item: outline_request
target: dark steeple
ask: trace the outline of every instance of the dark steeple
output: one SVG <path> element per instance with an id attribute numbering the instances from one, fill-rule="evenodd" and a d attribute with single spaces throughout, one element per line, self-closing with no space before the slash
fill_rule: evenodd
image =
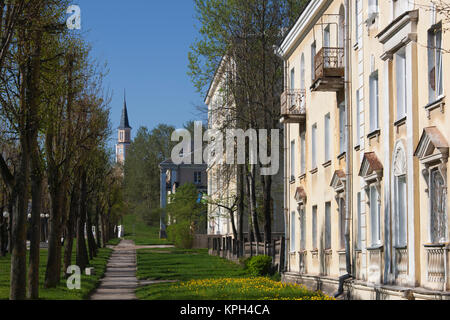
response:
<path id="1" fill-rule="evenodd" d="M 130 125 L 129 124 L 127 108 L 126 99 L 126 94 L 124 91 L 124 105 L 122 113 L 121 120 L 120 124 L 119 129 L 131 129 Z"/>

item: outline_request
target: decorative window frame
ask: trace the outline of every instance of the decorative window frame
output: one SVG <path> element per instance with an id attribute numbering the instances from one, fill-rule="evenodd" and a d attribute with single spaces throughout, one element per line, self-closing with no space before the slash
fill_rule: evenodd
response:
<path id="1" fill-rule="evenodd" d="M 367 197 L 367 203 L 370 208 L 370 191 L 372 187 L 376 187 L 378 197 L 377 198 L 378 204 L 381 208 L 381 182 L 383 178 L 383 166 L 381 162 L 374 152 L 369 152 L 364 154 L 360 169 L 359 176 L 362 177 L 366 184 L 364 189 L 366 193 Z M 372 248 L 368 248 L 368 250 L 373 249 L 378 249 L 382 248 L 382 238 L 380 236 L 379 243 L 371 243 Z M 382 228 L 381 223 L 381 217 L 379 217 L 380 223 L 379 228 L 381 233 Z M 370 230 L 373 231 L 371 226 Z M 380 213 L 381 216 L 381 209 Z"/>
<path id="2" fill-rule="evenodd" d="M 444 191 L 448 195 L 447 174 L 447 167 L 449 156 L 449 146 L 447 141 L 438 128 L 433 126 L 425 128 L 424 129 L 418 145 L 414 154 L 414 156 L 418 158 L 423 166 L 422 174 L 425 180 L 427 187 L 425 191 L 429 197 L 428 210 L 429 217 L 428 222 L 428 236 L 431 241 L 431 231 L 431 203 L 432 199 L 430 193 L 430 180 L 431 172 L 438 169 L 444 181 Z M 446 236 L 448 242 L 449 239 L 449 226 L 447 224 Z M 447 209 L 447 215 L 448 213 L 448 207 Z"/>
<path id="3" fill-rule="evenodd" d="M 395 145 L 394 150 L 392 161 L 392 170 L 391 185 L 393 186 L 394 190 L 391 195 L 392 204 L 396 205 L 397 201 L 396 196 L 398 194 L 396 189 L 397 187 L 397 179 L 405 176 L 407 184 L 407 161 L 406 154 L 407 156 L 405 145 L 405 141 L 401 140 L 398 140 Z M 392 207 L 393 215 L 393 228 L 397 233 L 398 224 L 396 220 L 397 209 Z M 407 225 L 406 238 L 406 242 L 408 242 L 407 235 L 408 231 L 408 227 Z M 397 239 L 393 239 L 394 245 L 395 246 L 399 244 L 396 244 Z M 407 192 L 406 194 L 406 202 L 407 200 Z M 406 211 L 406 219 L 408 215 Z"/>

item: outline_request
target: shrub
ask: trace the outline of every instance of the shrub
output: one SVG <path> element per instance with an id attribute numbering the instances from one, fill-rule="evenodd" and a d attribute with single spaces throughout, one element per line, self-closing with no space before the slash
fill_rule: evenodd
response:
<path id="1" fill-rule="evenodd" d="M 255 277 L 262 276 L 267 276 L 271 274 L 272 272 L 272 257 L 264 255 L 260 255 L 262 256 L 255 256 L 251 258 L 250 259 L 247 263 L 247 266 L 250 274 Z"/>
<path id="2" fill-rule="evenodd" d="M 177 248 L 186 249 L 191 249 L 193 246 L 194 237 L 193 237 L 190 224 L 187 222 L 181 222 L 168 226 L 167 230 L 168 236 L 169 241 L 173 243 Z"/>

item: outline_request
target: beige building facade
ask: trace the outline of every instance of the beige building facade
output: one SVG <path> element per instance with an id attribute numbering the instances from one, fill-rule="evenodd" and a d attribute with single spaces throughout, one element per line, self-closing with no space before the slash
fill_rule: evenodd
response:
<path id="1" fill-rule="evenodd" d="M 285 62 L 285 91 L 282 96 L 282 122 L 285 128 L 285 216 L 287 223 L 287 270 L 283 277 L 285 281 L 300 282 L 332 294 L 338 291 L 339 278 L 347 274 L 347 256 L 351 263 L 351 278 L 345 282 L 345 297 L 355 299 L 450 299 L 450 272 L 447 162 L 450 137 L 450 120 L 445 104 L 446 92 L 450 92 L 450 84 L 445 81 L 445 70 L 450 68 L 450 57 L 444 49 L 450 40 L 445 23 L 430 1 L 394 0 L 312 0 L 286 37 L 279 50 Z M 346 251 L 346 234 L 350 237 L 349 247 Z"/>

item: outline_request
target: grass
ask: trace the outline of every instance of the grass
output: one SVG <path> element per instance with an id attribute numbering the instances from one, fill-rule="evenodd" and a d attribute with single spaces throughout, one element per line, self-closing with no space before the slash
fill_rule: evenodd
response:
<path id="1" fill-rule="evenodd" d="M 159 239 L 159 226 L 148 226 L 139 216 L 135 215 L 127 215 L 123 217 L 123 224 L 125 229 L 125 233 L 124 238 L 128 240 L 133 240 L 136 245 L 166 245 L 171 243 L 164 239 Z"/>
<path id="2" fill-rule="evenodd" d="M 207 249 L 189 250 L 172 248 L 159 250 L 149 249 L 144 249 L 138 250 L 138 257 L 137 261 L 138 265 L 137 277 L 140 279 L 171 280 L 185 280 L 226 277 L 241 277 L 247 274 L 243 268 L 232 262 L 219 257 L 208 255 Z"/>
<path id="3" fill-rule="evenodd" d="M 40 254 L 40 280 L 39 299 L 44 300 L 84 300 L 88 298 L 90 293 L 95 289 L 106 270 L 106 265 L 112 251 L 111 249 L 103 248 L 98 250 L 98 256 L 91 261 L 90 266 L 95 268 L 95 275 L 91 276 L 81 275 L 81 290 L 69 290 L 66 285 L 66 281 L 61 277 L 61 283 L 57 288 L 47 289 L 43 288 L 47 259 L 47 249 L 41 249 Z M 5 300 L 9 299 L 10 278 L 10 257 L 9 255 L 5 257 L 0 257 L 0 300 Z M 72 260 L 74 264 L 76 256 L 75 250 L 73 250 Z"/>
<path id="4" fill-rule="evenodd" d="M 262 277 L 248 278 L 227 278 L 213 279 L 193 280 L 174 284 L 166 283 L 149 286 L 138 289 L 137 294 L 140 299 L 155 300 L 334 300 L 334 299 L 319 292 L 313 292 L 308 290 L 303 286 L 295 284 L 284 284 Z"/>
<path id="5" fill-rule="evenodd" d="M 177 280 L 181 282 L 171 283 L 162 283 L 140 287 L 136 292 L 138 298 L 144 300 L 267 300 L 288 299 L 311 300 L 324 300 L 330 298 L 319 293 L 314 293 L 299 285 L 287 285 L 272 279 L 259 277 L 255 278 L 249 276 L 247 271 L 241 266 L 220 257 L 208 255 L 207 250 L 187 250 L 171 248 L 172 249 L 146 249 L 138 250 L 138 268 L 137 275 L 139 279 L 166 280 Z"/>

